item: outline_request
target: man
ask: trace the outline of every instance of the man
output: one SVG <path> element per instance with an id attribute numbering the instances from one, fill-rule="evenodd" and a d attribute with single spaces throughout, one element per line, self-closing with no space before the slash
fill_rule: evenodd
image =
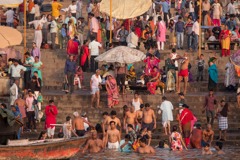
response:
<path id="1" fill-rule="evenodd" d="M 212 129 L 211 124 L 207 124 L 207 128 L 203 130 L 203 133 L 202 138 L 203 138 L 202 142 L 202 146 L 206 146 L 205 145 L 207 142 L 211 147 L 212 140 L 213 142 L 214 135 L 214 131 Z"/>
<path id="2" fill-rule="evenodd" d="M 184 23 L 181 16 L 179 16 L 178 19 L 178 21 L 175 25 L 175 30 L 177 38 L 177 45 L 178 49 L 183 49 L 184 35 Z"/>
<path id="3" fill-rule="evenodd" d="M 99 48 L 103 47 L 102 46 L 101 43 L 97 42 L 96 40 L 96 36 L 92 36 L 91 41 L 89 44 L 90 56 L 90 60 L 91 72 L 92 72 L 96 71 L 98 67 L 98 63 L 94 60 L 99 54 Z"/>
<path id="4" fill-rule="evenodd" d="M 13 84 L 10 88 L 10 105 L 13 105 L 15 101 L 16 99 L 17 101 L 18 96 L 18 92 L 19 88 L 18 90 L 19 82 L 19 80 L 17 79 L 16 78 Z"/>
<path id="5" fill-rule="evenodd" d="M 37 131 L 36 128 L 35 113 L 35 108 L 33 102 L 34 104 L 34 98 L 33 93 L 30 89 L 28 92 L 28 97 L 26 99 L 26 112 L 28 120 L 28 122 L 27 127 L 30 132 L 31 132 L 31 123 L 33 124 L 33 128 L 35 132 Z"/>
<path id="6" fill-rule="evenodd" d="M 40 19 L 39 17 L 37 18 L 35 19 L 37 20 L 31 21 L 28 23 L 29 25 L 33 24 L 34 26 L 35 31 L 34 34 L 34 42 L 35 42 L 37 47 L 40 49 L 41 48 L 42 40 L 42 36 L 43 38 L 42 33 L 43 24 L 46 23 L 46 19 L 44 18 Z"/>
<path id="7" fill-rule="evenodd" d="M 129 34 L 128 35 L 126 39 L 127 45 L 127 46 L 131 48 L 137 48 L 139 39 L 136 33 L 135 34 L 135 30 L 136 29 L 132 28 L 132 32 Z"/>
<path id="8" fill-rule="evenodd" d="M 211 8 L 211 5 L 209 1 L 210 0 L 204 0 L 204 2 L 202 2 L 202 25 L 204 22 L 205 15 L 207 15 L 207 12 L 208 14 Z"/>
<path id="9" fill-rule="evenodd" d="M 230 17 L 230 19 L 226 21 L 225 25 L 226 24 L 228 28 L 228 30 L 235 32 L 234 31 L 236 30 L 237 24 L 235 20 L 233 19 L 235 19 L 235 15 L 231 14 Z"/>
<path id="10" fill-rule="evenodd" d="M 144 109 L 143 114 L 142 127 L 141 125 L 142 129 L 147 128 L 148 131 L 152 132 L 153 129 L 156 129 L 156 117 L 154 111 L 150 108 L 150 104 L 146 103 L 145 106 L 145 111 Z"/>
<path id="11" fill-rule="evenodd" d="M 143 137 L 140 139 L 140 146 L 137 150 L 138 153 L 151 154 L 151 153 L 154 154 L 155 152 L 154 148 L 148 145 L 147 144 L 147 139 Z"/>
<path id="12" fill-rule="evenodd" d="M 132 148 L 132 143 L 133 143 L 130 139 L 130 135 L 128 134 L 126 134 L 124 139 L 120 141 L 120 144 L 119 151 L 127 153 L 131 152 Z"/>
<path id="13" fill-rule="evenodd" d="M 188 50 L 192 49 L 192 44 L 193 46 L 192 42 L 193 38 L 193 33 L 192 35 L 193 29 L 192 30 L 193 26 L 193 23 L 192 18 L 193 17 L 189 16 L 187 22 L 186 21 L 185 27 L 187 35 L 187 48 Z"/>
<path id="14" fill-rule="evenodd" d="M 86 149 L 89 153 L 97 153 L 102 151 L 104 147 L 103 142 L 102 140 L 98 138 L 97 131 L 95 130 L 91 132 L 92 137 L 90 137 L 92 138 L 88 140 L 86 145 L 85 146 L 82 151 L 82 153 L 85 153 Z"/>
<path id="15" fill-rule="evenodd" d="M 82 12 L 83 4 L 82 0 L 77 0 L 76 6 L 77 6 L 76 10 L 77 14 L 76 13 L 76 18 L 82 17 Z"/>
<path id="16" fill-rule="evenodd" d="M 194 2 L 195 4 L 194 0 L 190 0 L 189 5 L 189 10 L 190 14 L 192 17 L 193 21 L 195 21 L 195 6 Z"/>
<path id="17" fill-rule="evenodd" d="M 165 134 L 166 135 L 171 134 L 170 127 L 170 121 L 173 121 L 173 112 L 172 114 L 173 107 L 172 103 L 169 101 L 167 99 L 164 95 L 162 98 L 162 103 L 160 107 L 160 108 L 162 111 L 162 123 L 164 128 Z"/>
<path id="18" fill-rule="evenodd" d="M 52 19 L 52 20 L 50 24 L 50 31 L 51 37 L 52 47 L 53 51 L 55 49 L 55 45 L 56 37 L 58 29 L 56 20 L 53 16 Z"/>
<path id="19" fill-rule="evenodd" d="M 143 100 L 139 97 L 139 93 L 137 92 L 134 93 L 134 98 L 132 100 L 132 105 L 134 108 L 135 112 L 139 110 L 140 110 L 140 105 L 143 104 Z"/>
<path id="20" fill-rule="evenodd" d="M 113 149 L 118 150 L 119 146 L 120 138 L 120 133 L 118 129 L 116 129 L 116 123 L 113 121 L 111 121 L 110 124 L 110 129 L 107 131 L 106 140 L 108 143 L 108 149 Z"/>
<path id="21" fill-rule="evenodd" d="M 162 10 L 164 15 L 164 19 L 166 26 L 167 29 L 168 25 L 168 18 L 169 14 L 168 16 L 170 8 L 170 7 L 169 3 L 165 0 L 160 1 L 162 2 L 155 2 L 156 4 L 160 4 L 162 6 Z"/>
<path id="22" fill-rule="evenodd" d="M 235 9 L 234 2 L 236 0 L 231 0 L 231 1 L 227 6 L 227 14 L 228 12 L 231 16 L 231 14 L 236 15 L 237 11 L 236 13 L 236 7 Z"/>
<path id="23" fill-rule="evenodd" d="M 74 62 L 74 57 L 75 56 L 71 55 L 70 54 L 69 59 L 67 59 L 65 64 L 64 73 L 66 78 L 66 82 L 67 81 L 70 93 L 71 95 L 74 91 L 74 77 L 76 72 L 76 68 L 77 66 L 75 60 Z"/>
<path id="24" fill-rule="evenodd" d="M 106 117 L 105 122 L 104 120 L 104 125 L 105 125 L 109 126 L 107 127 L 109 128 L 105 128 L 105 126 L 104 127 L 103 129 L 104 131 L 110 128 L 110 122 L 113 121 L 115 122 L 116 126 L 120 128 L 119 130 L 121 131 L 121 122 L 119 118 L 117 116 L 117 112 L 114 110 L 112 110 L 110 114 L 110 116 Z"/>
<path id="25" fill-rule="evenodd" d="M 128 132 L 129 136 L 130 134 L 130 140 L 132 143 L 135 142 L 136 138 L 137 140 L 137 134 L 133 127 L 133 125 L 129 124 L 127 126 L 128 130 L 127 128 Z"/>
<path id="26" fill-rule="evenodd" d="M 76 14 L 77 10 L 76 0 L 72 0 L 72 4 L 69 5 L 68 10 L 70 13 L 71 11 L 72 16 L 76 18 Z"/>
<path id="27" fill-rule="evenodd" d="M 77 23 L 77 29 L 76 27 L 78 34 L 78 38 L 80 42 L 80 45 L 81 47 L 84 43 L 84 35 L 83 37 L 84 33 L 84 29 L 86 25 L 86 23 L 83 17 L 79 17 L 81 18 L 78 18 L 78 23 L 77 21 L 78 25 Z"/>
<path id="28" fill-rule="evenodd" d="M 132 107 L 131 106 L 130 111 L 127 111 L 124 118 L 123 123 L 123 127 L 125 131 L 126 129 L 126 133 L 128 133 L 128 130 L 127 125 L 132 124 L 130 125 L 135 126 L 135 121 L 136 113 L 134 111 L 134 107 Z"/>
<path id="29" fill-rule="evenodd" d="M 128 35 L 128 32 L 125 28 L 123 23 L 121 27 L 121 28 L 118 33 L 117 37 L 119 37 L 119 45 L 123 46 L 127 46 L 127 44 L 126 39 Z"/>
<path id="30" fill-rule="evenodd" d="M 47 129 L 47 133 L 48 137 L 53 139 L 55 130 L 55 126 L 50 124 L 56 124 L 56 117 L 58 113 L 58 109 L 57 108 L 54 104 L 54 101 L 53 100 L 49 100 L 49 104 L 50 105 L 46 106 L 45 111 L 46 118 L 45 123 L 45 129 Z"/>
<path id="31" fill-rule="evenodd" d="M 89 125 L 91 124 L 83 118 L 81 117 L 80 117 L 78 112 L 74 112 L 73 114 L 74 118 L 72 124 L 73 130 L 75 130 L 76 134 L 81 137 L 85 135 L 85 131 L 86 132 L 84 127 L 84 123 L 87 123 Z"/>
<path id="32" fill-rule="evenodd" d="M 199 22 L 200 21 L 199 16 L 196 21 L 194 23 L 192 28 L 193 40 L 193 48 L 192 48 L 194 52 L 196 52 L 198 48 L 198 44 L 199 34 L 200 27 Z"/>
<path id="33" fill-rule="evenodd" d="M 25 61 L 23 65 L 25 68 L 26 66 L 26 71 L 24 73 L 24 85 L 25 89 L 29 89 L 29 88 L 28 84 L 31 79 L 31 69 L 33 62 L 34 64 L 34 59 L 32 56 L 31 57 L 29 52 L 26 52 L 25 55 Z"/>
<path id="34" fill-rule="evenodd" d="M 106 140 L 106 134 L 108 127 L 109 129 L 109 123 L 108 125 L 107 121 L 110 117 L 108 113 L 109 112 L 105 112 L 102 114 L 103 118 L 102 124 L 103 138 L 103 143 L 105 147 L 107 143 Z"/>
<path id="35" fill-rule="evenodd" d="M 88 16 L 90 23 L 90 35 L 95 37 L 96 39 L 99 28 L 99 23 L 96 17 L 95 18 L 93 13 L 89 13 Z"/>
<path id="36" fill-rule="evenodd" d="M 10 81 L 10 86 L 12 85 L 15 79 L 16 79 L 20 80 L 21 76 L 22 73 L 27 70 L 24 66 L 20 65 L 18 60 L 14 59 L 13 62 L 13 64 L 11 65 L 9 69 Z"/>
<path id="37" fill-rule="evenodd" d="M 94 107 L 94 102 L 96 99 L 96 107 L 99 108 L 100 108 L 99 103 L 100 105 L 100 88 L 99 88 L 101 84 L 102 80 L 100 75 L 100 71 L 101 70 L 97 69 L 95 74 L 93 75 L 92 76 L 90 82 L 90 87 L 92 96 L 91 101 L 91 107 Z"/>
<path id="38" fill-rule="evenodd" d="M 26 121 L 26 103 L 24 99 L 22 99 L 22 95 L 20 93 L 18 96 L 18 99 L 15 100 L 14 105 L 14 106 L 18 106 L 19 109 L 22 116 L 23 121 L 24 125 Z"/>
<path id="39" fill-rule="evenodd" d="M 76 26 L 77 22 L 76 18 L 72 16 L 71 12 L 68 12 L 68 15 L 65 19 L 64 23 L 67 24 L 68 24 L 68 23 L 71 18 Z"/>
<path id="40" fill-rule="evenodd" d="M 53 0 L 52 7 L 52 16 L 55 18 L 59 17 L 61 8 L 62 8 L 62 4 L 58 3 L 57 0 Z"/>
<path id="41" fill-rule="evenodd" d="M 32 81 L 29 81 L 27 86 L 29 87 L 25 89 L 30 90 L 36 95 L 35 97 L 37 100 L 38 95 L 41 90 L 41 79 L 35 76 L 33 76 L 31 80 Z"/>
<path id="42" fill-rule="evenodd" d="M 27 6 L 24 6 L 24 2 L 22 2 L 19 6 L 19 11 L 18 9 L 19 17 L 19 22 L 20 26 L 23 26 L 24 24 L 24 8 Z"/>
<path id="43" fill-rule="evenodd" d="M 7 26 L 12 27 L 13 27 L 14 17 L 14 10 L 13 12 L 12 8 L 7 8 L 7 10 L 4 14 L 5 17 L 6 15 L 6 20 Z"/>
<path id="44" fill-rule="evenodd" d="M 141 104 L 140 106 L 140 110 L 136 111 L 136 121 L 135 119 L 136 123 L 136 131 L 140 131 L 141 129 L 142 120 L 143 116 L 144 104 Z"/>
<path id="45" fill-rule="evenodd" d="M 177 59 L 181 59 L 181 63 L 180 72 L 178 73 L 178 77 L 177 92 L 179 93 L 181 92 L 181 88 L 180 83 L 181 85 L 182 80 L 184 80 L 184 94 L 186 94 L 187 90 L 188 76 L 189 72 L 188 74 L 188 67 L 189 63 L 188 54 L 186 53 L 184 53 L 184 57 L 180 57 Z"/>
<path id="46" fill-rule="evenodd" d="M 214 107 L 217 103 L 216 99 L 214 95 L 213 90 L 210 90 L 209 93 L 209 95 L 205 97 L 205 102 L 203 108 L 205 110 L 201 111 L 204 113 L 206 110 L 207 123 L 211 123 L 209 124 L 213 125 L 215 115 L 215 111 Z"/>

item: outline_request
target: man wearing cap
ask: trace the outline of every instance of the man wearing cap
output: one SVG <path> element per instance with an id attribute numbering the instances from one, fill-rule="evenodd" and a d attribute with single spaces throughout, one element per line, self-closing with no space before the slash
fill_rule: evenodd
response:
<path id="1" fill-rule="evenodd" d="M 55 127 L 54 125 L 50 125 L 52 124 L 56 124 L 56 117 L 58 113 L 58 109 L 57 108 L 54 104 L 54 101 L 53 100 L 49 100 L 49 104 L 50 105 L 46 106 L 45 111 L 46 118 L 45 123 L 45 129 L 47 129 L 47 134 L 49 138 L 53 138 L 54 137 Z"/>
<path id="2" fill-rule="evenodd" d="M 18 60 L 14 59 L 13 62 L 13 64 L 11 65 L 9 69 L 10 79 L 10 86 L 13 84 L 15 79 L 16 79 L 20 80 L 21 76 L 22 73 L 27 70 L 24 66 L 20 65 Z"/>

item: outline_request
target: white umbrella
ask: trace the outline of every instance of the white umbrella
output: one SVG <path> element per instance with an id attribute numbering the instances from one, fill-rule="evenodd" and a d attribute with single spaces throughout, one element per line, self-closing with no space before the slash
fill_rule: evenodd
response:
<path id="1" fill-rule="evenodd" d="M 17 30 L 13 28 L 4 26 L 0 26 L 0 48 L 4 48 L 10 46 L 17 45 L 21 44 L 22 40 L 22 34 Z"/>
<path id="2" fill-rule="evenodd" d="M 142 52 L 138 50 L 131 48 L 123 46 L 118 46 L 102 54 L 95 58 L 95 61 L 99 61 L 103 62 L 112 63 L 116 62 L 124 64 L 129 64 L 141 61 L 145 59 L 146 55 Z"/>
<path id="3" fill-rule="evenodd" d="M 127 19 L 136 17 L 143 14 L 144 13 L 150 8 L 152 4 L 152 0 L 112 0 L 112 17 L 114 17 L 120 19 Z M 109 15 L 111 15 L 110 12 L 110 0 L 102 0 L 100 3 L 100 11 L 105 13 Z"/>
<path id="4" fill-rule="evenodd" d="M 14 7 L 14 8 L 19 6 L 19 4 L 20 4 L 24 1 L 22 0 L 0 0 L 0 7 L 2 5 L 6 7 Z"/>

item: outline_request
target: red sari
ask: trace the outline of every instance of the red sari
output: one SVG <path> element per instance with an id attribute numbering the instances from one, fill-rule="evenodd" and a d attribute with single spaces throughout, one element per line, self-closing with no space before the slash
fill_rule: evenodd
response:
<path id="1" fill-rule="evenodd" d="M 76 55 L 74 56 L 78 55 L 78 44 L 79 46 L 78 42 L 77 42 L 72 39 L 71 38 L 68 42 L 67 47 L 67 54 L 70 55 Z"/>
<path id="2" fill-rule="evenodd" d="M 84 66 L 89 55 L 89 49 L 87 45 L 83 45 L 81 48 L 81 57 L 80 66 L 83 67 Z"/>
<path id="3" fill-rule="evenodd" d="M 56 127 L 54 126 L 49 124 L 56 124 L 56 117 L 58 113 L 57 107 L 56 106 L 52 106 L 48 105 L 47 107 L 46 105 L 45 112 L 46 116 L 45 125 L 45 129 L 50 128 Z"/>
<path id="4" fill-rule="evenodd" d="M 157 77 L 157 80 L 153 82 L 148 82 L 147 84 L 147 88 L 150 93 L 154 95 L 156 90 L 157 85 L 158 87 L 160 74 L 159 72 L 152 71 L 151 74 L 151 78 L 153 78 Z"/>
<path id="5" fill-rule="evenodd" d="M 112 77 L 110 78 L 108 78 L 106 82 L 106 88 L 108 96 L 108 107 L 110 108 L 118 104 L 119 102 L 119 94 L 116 80 L 110 75 L 108 75 Z"/>

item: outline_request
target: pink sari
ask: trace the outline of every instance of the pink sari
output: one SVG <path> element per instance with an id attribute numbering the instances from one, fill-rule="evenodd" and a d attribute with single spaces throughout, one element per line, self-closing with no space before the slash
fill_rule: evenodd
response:
<path id="1" fill-rule="evenodd" d="M 119 96 L 117 84 L 116 79 L 111 76 L 113 78 L 109 79 L 108 77 L 108 80 L 106 82 L 106 88 L 108 96 L 108 107 L 110 108 L 118 104 L 119 102 Z"/>

